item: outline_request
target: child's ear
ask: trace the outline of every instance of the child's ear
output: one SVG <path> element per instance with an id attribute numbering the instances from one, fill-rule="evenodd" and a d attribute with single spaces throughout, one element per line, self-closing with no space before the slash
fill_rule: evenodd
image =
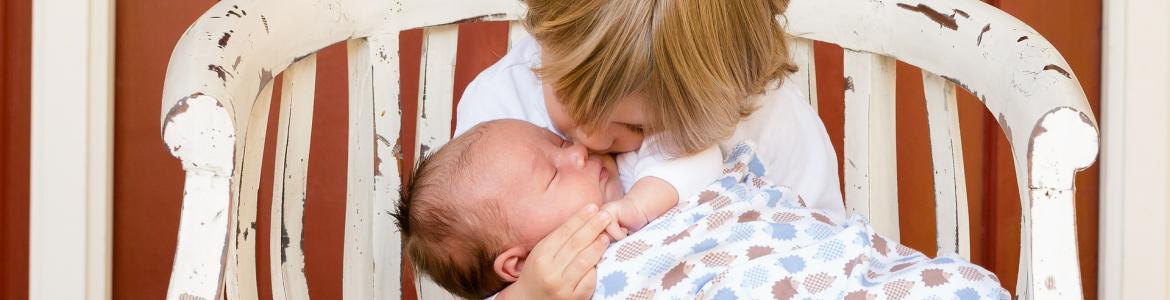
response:
<path id="1" fill-rule="evenodd" d="M 496 274 L 506 282 L 515 282 L 519 276 L 529 251 L 521 247 L 513 247 L 506 250 L 496 257 L 493 268 Z"/>

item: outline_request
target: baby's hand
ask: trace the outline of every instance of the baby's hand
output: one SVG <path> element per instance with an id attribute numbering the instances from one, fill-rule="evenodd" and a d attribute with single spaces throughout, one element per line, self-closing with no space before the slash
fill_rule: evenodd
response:
<path id="1" fill-rule="evenodd" d="M 639 230 L 649 222 L 649 219 L 643 210 L 637 206 L 632 198 L 623 198 L 619 200 L 607 203 L 601 209 L 610 213 L 611 215 L 616 216 L 606 228 L 606 232 L 615 240 L 619 240 L 623 239 L 630 233 Z"/>

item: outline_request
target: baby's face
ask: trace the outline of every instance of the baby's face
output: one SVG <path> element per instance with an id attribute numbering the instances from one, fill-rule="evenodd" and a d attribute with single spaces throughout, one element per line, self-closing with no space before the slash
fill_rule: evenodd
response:
<path id="1" fill-rule="evenodd" d="M 522 243 L 530 247 L 586 205 L 595 204 L 600 207 L 604 202 L 618 200 L 622 195 L 615 162 L 610 155 L 589 154 L 584 146 L 566 141 L 549 131 L 523 121 L 505 121 L 488 128 L 483 139 L 483 147 L 478 148 L 487 159 L 485 164 L 488 168 L 480 171 L 481 176 L 501 176 L 487 181 L 497 184 L 499 197 L 495 197 Z"/>

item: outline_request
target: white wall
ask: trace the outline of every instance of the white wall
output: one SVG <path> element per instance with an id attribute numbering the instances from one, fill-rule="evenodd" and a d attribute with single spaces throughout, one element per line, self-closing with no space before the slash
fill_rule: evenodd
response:
<path id="1" fill-rule="evenodd" d="M 1103 83 L 1102 108 L 1102 162 L 1100 270 L 1100 299 L 1170 299 L 1170 223 L 1170 139 L 1170 0 L 1104 0 L 1104 7 Z"/>

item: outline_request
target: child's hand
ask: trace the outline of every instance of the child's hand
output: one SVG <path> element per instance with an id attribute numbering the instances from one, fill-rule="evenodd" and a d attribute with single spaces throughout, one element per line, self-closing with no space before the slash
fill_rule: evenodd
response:
<path id="1" fill-rule="evenodd" d="M 610 242 L 610 238 L 602 233 L 605 227 L 613 218 L 611 214 L 599 211 L 595 205 L 590 205 L 572 217 L 535 245 L 526 260 L 518 280 L 507 287 L 497 295 L 497 299 L 586 299 L 592 296 L 596 283 L 596 265 Z"/>
<path id="2" fill-rule="evenodd" d="M 640 229 L 648 223 L 649 219 L 644 211 L 636 205 L 633 199 L 629 198 L 623 198 L 619 200 L 607 203 L 602 208 L 602 210 L 608 212 L 615 217 L 606 228 L 606 232 L 615 240 L 620 240 L 625 238 L 629 233 L 634 232 Z"/>

